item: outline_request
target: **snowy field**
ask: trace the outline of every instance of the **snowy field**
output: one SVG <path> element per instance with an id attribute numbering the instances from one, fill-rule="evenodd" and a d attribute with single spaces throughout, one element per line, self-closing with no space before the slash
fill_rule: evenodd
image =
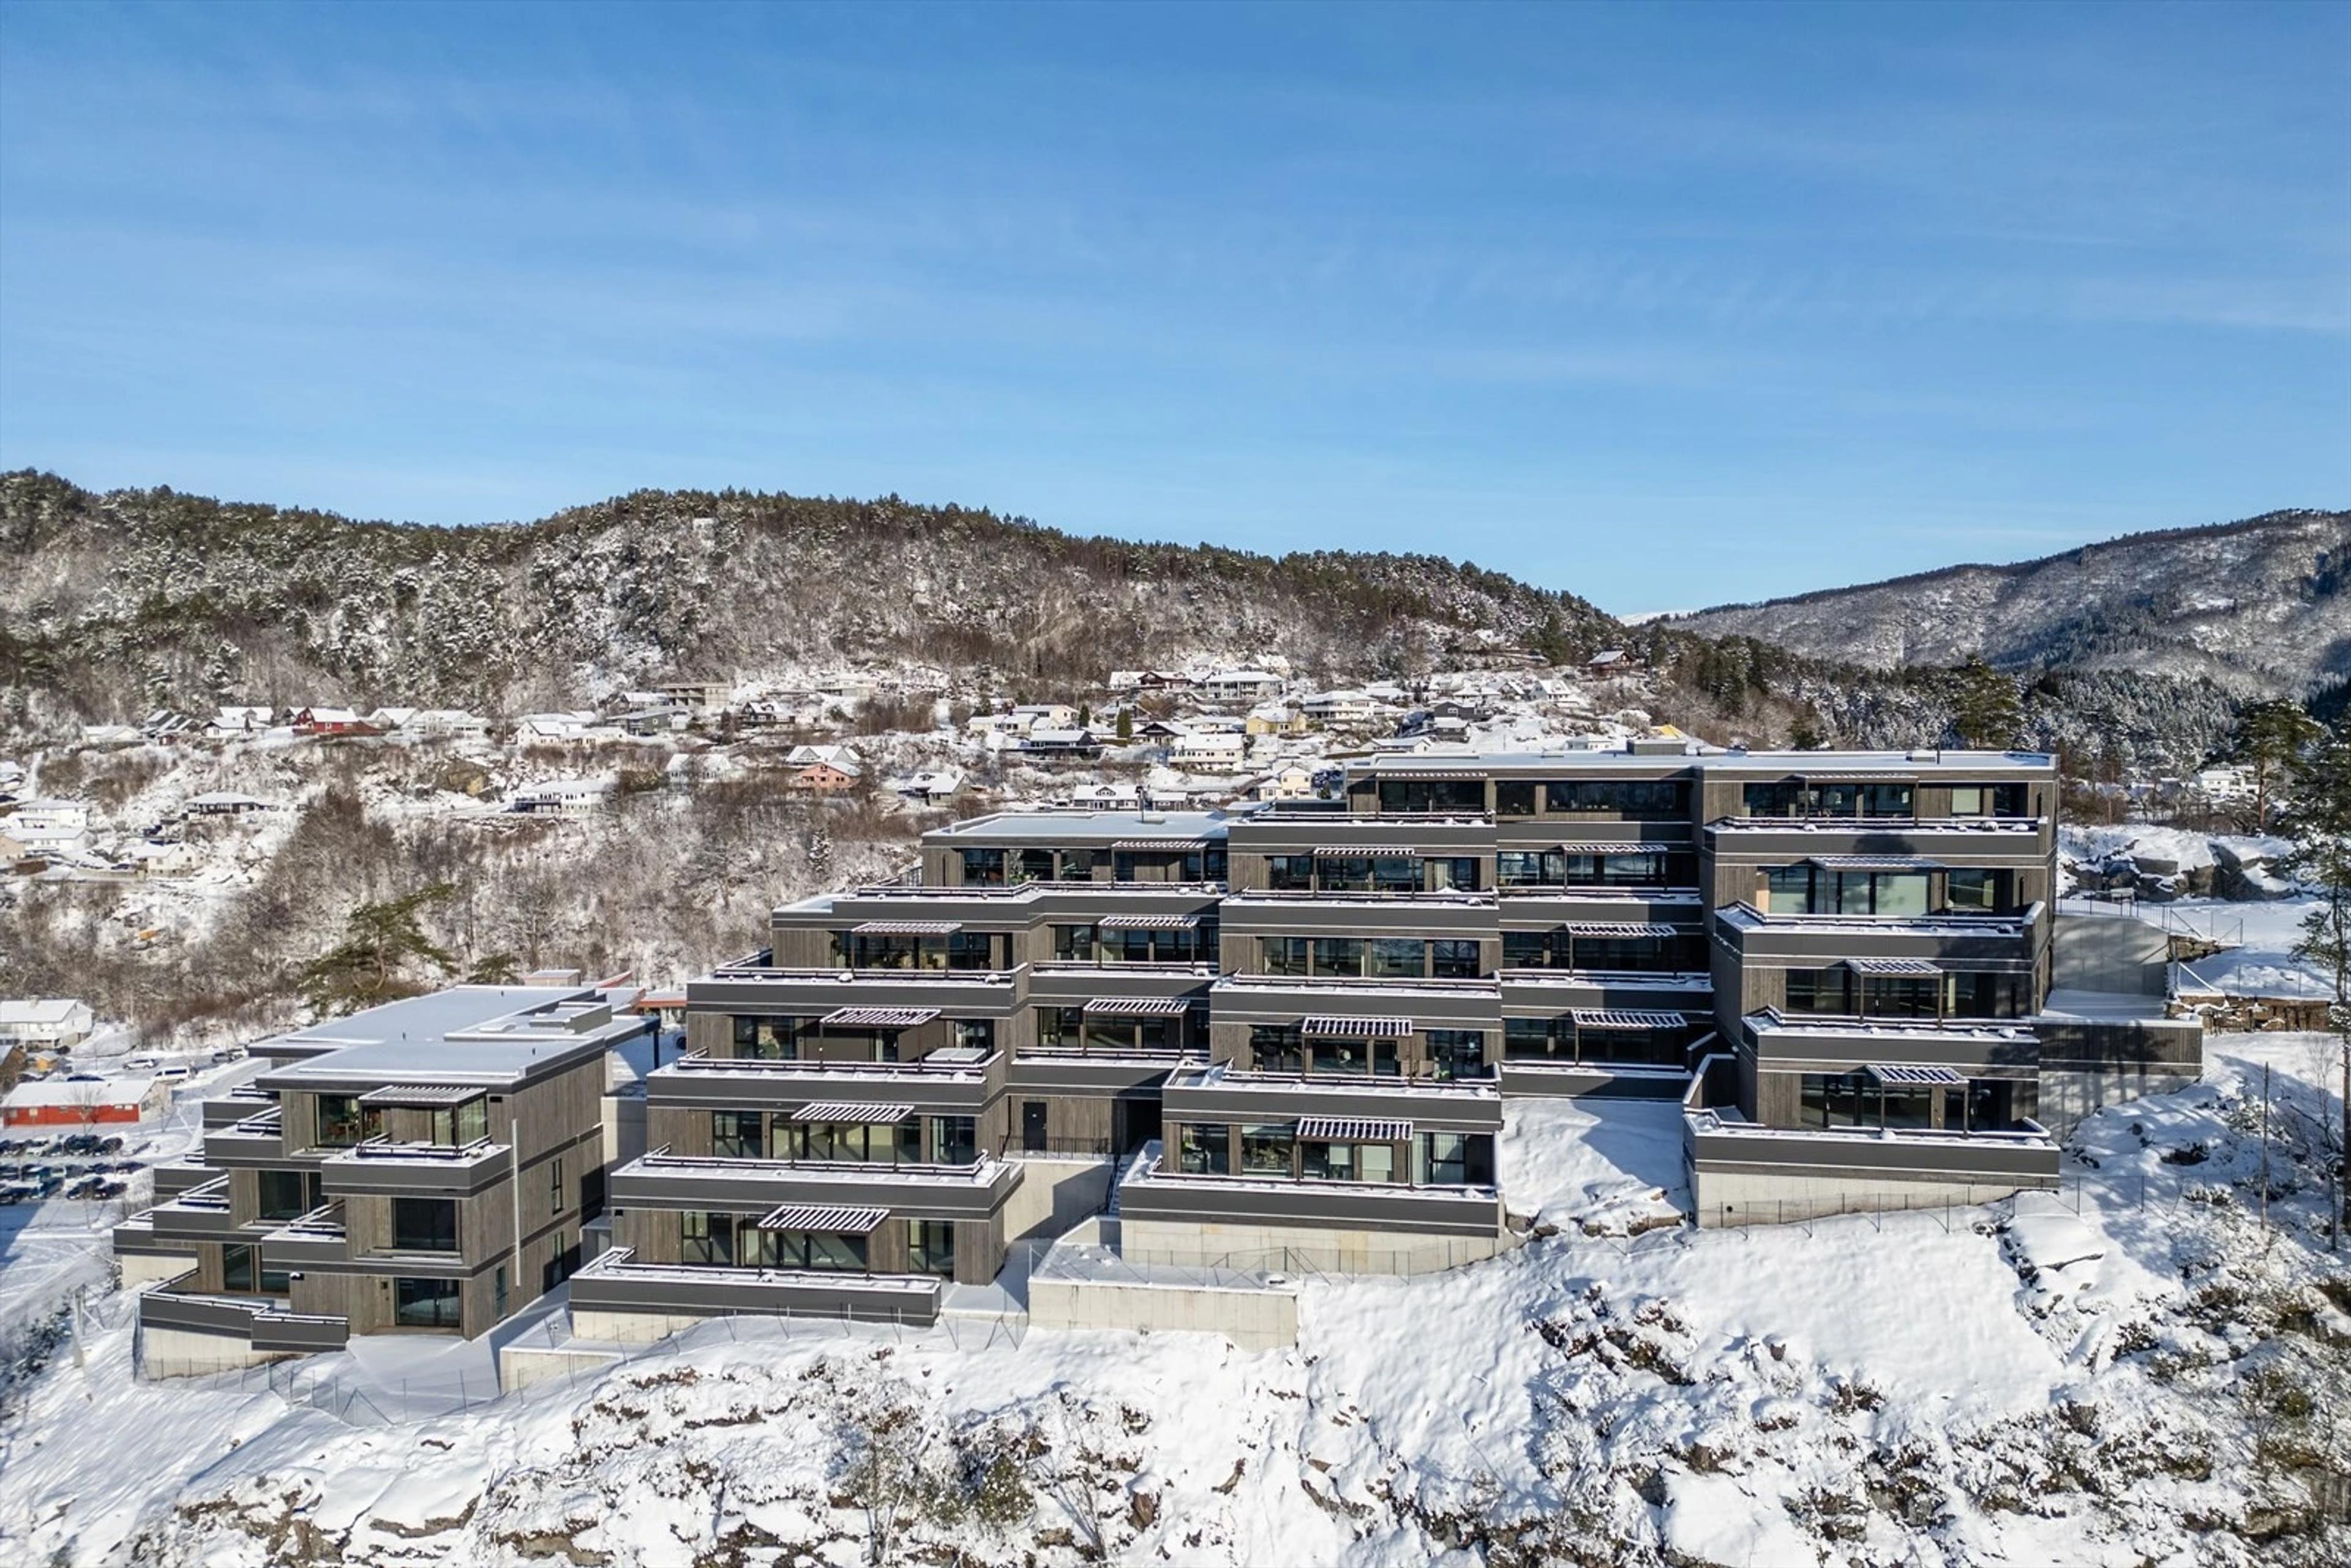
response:
<path id="1" fill-rule="evenodd" d="M 1051 1564 L 1099 1560 L 1229 1564 L 2336 1563 L 2348 1555 L 2351 1270 L 2325 1250 L 2320 1162 L 2330 1043 L 2320 1036 L 2215 1036 L 2202 1086 L 2092 1118 L 2074 1143 L 2063 1195 L 1977 1210 L 1707 1234 L 1631 1223 L 1679 1181 L 1671 1116 L 1661 1106 L 1514 1105 L 1511 1207 L 1541 1214 L 1552 1233 L 1494 1261 L 1431 1277 L 1308 1284 L 1295 1350 L 1241 1354 L 1216 1337 L 1030 1332 L 1022 1338 L 715 1325 L 578 1385 L 550 1385 L 446 1418 L 395 1423 L 358 1406 L 335 1415 L 287 1398 L 286 1375 L 211 1385 L 133 1381 L 128 1299 L 95 1302 L 79 1367 L 62 1348 L 12 1389 L 0 1438 L 0 1561 L 69 1563 L 847 1564 L 867 1561 Z"/>

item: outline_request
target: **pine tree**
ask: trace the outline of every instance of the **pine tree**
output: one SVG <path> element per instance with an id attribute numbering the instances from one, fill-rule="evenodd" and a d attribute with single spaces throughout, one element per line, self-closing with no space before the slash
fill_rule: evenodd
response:
<path id="1" fill-rule="evenodd" d="M 1133 710 L 1131 706 L 1121 706 L 1116 715 L 1115 737 L 1122 746 L 1131 744 L 1134 738 L 1134 726 Z"/>
<path id="2" fill-rule="evenodd" d="M 329 1015 L 356 1010 L 406 993 L 401 972 L 418 959 L 428 961 L 444 974 L 455 967 L 454 956 L 426 937 L 418 916 L 423 907 L 446 901 L 455 890 L 448 883 L 435 883 L 400 899 L 359 904 L 346 919 L 344 941 L 302 967 L 296 984 L 315 1011 Z"/>
<path id="3" fill-rule="evenodd" d="M 1988 749 L 2005 749 L 2015 745 L 2022 724 L 2022 711 L 2014 680 L 1992 668 L 1979 655 L 1957 671 L 1960 684 L 1954 698 L 1951 728 L 1963 746 Z"/>
<path id="4" fill-rule="evenodd" d="M 2343 1124 L 2334 1164 L 2336 1197 L 2333 1239 L 2337 1249 L 2351 1217 L 2345 1214 L 2345 1166 L 2351 1157 L 2351 738 L 2332 738 L 2298 769 L 2287 801 L 2288 825 L 2299 841 L 2296 851 L 2281 862 L 2282 868 L 2315 889 L 2318 901 L 2303 921 L 2302 933 L 2291 951 L 2332 977 L 2334 998 L 2329 1019 L 2339 1039 L 2343 1075 Z"/>
<path id="5" fill-rule="evenodd" d="M 2232 737 L 2230 755 L 2253 769 L 2255 789 L 2255 831 L 2267 831 L 2269 799 L 2273 784 L 2296 770 L 2304 752 L 2324 737 L 2325 731 L 2302 706 L 2290 701 L 2273 700 L 2251 704 L 2244 709 Z"/>

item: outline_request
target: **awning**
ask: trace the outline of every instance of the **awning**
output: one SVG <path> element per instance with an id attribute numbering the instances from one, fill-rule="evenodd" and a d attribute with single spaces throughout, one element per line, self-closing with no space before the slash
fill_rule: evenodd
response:
<path id="1" fill-rule="evenodd" d="M 780 1206 L 758 1221 L 758 1228 L 774 1230 L 799 1230 L 862 1235 L 873 1231 L 888 1218 L 888 1208 L 799 1204 Z"/>
<path id="2" fill-rule="evenodd" d="M 844 1007 L 826 1015 L 818 1021 L 820 1028 L 893 1029 L 914 1028 L 940 1017 L 939 1009 L 864 1007 Z"/>
<path id="3" fill-rule="evenodd" d="M 1676 1029 L 1686 1027 L 1687 1019 L 1678 1012 L 1625 1009 L 1572 1009 L 1569 1016 L 1579 1029 L 1618 1030 Z"/>
<path id="4" fill-rule="evenodd" d="M 1192 836 L 1149 839 L 1125 839 L 1114 841 L 1108 846 L 1114 851 L 1141 852 L 1179 852 L 1190 849 L 1205 847 L 1210 841 L 1203 837 Z"/>
<path id="5" fill-rule="evenodd" d="M 1920 856 L 1900 855 L 1830 854 L 1811 856 L 1811 863 L 1827 870 L 1869 872 L 1921 872 L 1945 869 L 1942 862 Z"/>
<path id="6" fill-rule="evenodd" d="M 1592 841 L 1564 842 L 1555 846 L 1556 852 L 1572 854 L 1660 854 L 1690 850 L 1691 845 L 1646 841 Z"/>
<path id="7" fill-rule="evenodd" d="M 1872 1064 L 1865 1070 L 1868 1075 L 1883 1085 L 1909 1087 L 1921 1086 L 1963 1086 L 1968 1082 L 1964 1075 L 1949 1067 L 1936 1066 Z"/>
<path id="8" fill-rule="evenodd" d="M 362 1106 L 429 1109 L 455 1106 L 485 1095 L 487 1092 L 483 1086 L 438 1085 L 390 1085 L 365 1092 L 358 1099 Z"/>
<path id="9" fill-rule="evenodd" d="M 797 1123 L 860 1123 L 882 1124 L 894 1124 L 904 1121 L 914 1113 L 912 1105 L 862 1103 L 813 1103 L 801 1106 L 791 1113 L 789 1119 Z"/>
<path id="10" fill-rule="evenodd" d="M 1405 759 L 1392 759 L 1371 771 L 1373 779 L 1383 780 L 1392 779 L 1399 782 L 1423 780 L 1483 780 L 1489 777 L 1488 770 L 1455 768 L 1422 768 L 1412 766 Z"/>
<path id="11" fill-rule="evenodd" d="M 1082 1013 L 1089 1018 L 1110 1017 L 1179 1017 L 1189 1010 L 1189 1004 L 1181 998 L 1093 998 L 1083 1003 Z"/>
<path id="12" fill-rule="evenodd" d="M 852 928 L 852 934 L 861 936 L 942 936 L 955 933 L 963 929 L 962 923 L 948 921 L 895 920 L 874 920 L 859 924 Z"/>
<path id="13" fill-rule="evenodd" d="M 1657 924 L 1569 923 L 1564 926 L 1571 936 L 1578 937 L 1668 938 L 1683 935 L 1686 928 Z"/>
<path id="14" fill-rule="evenodd" d="M 1855 973 L 1865 976 L 1886 977 L 1936 977 L 1943 972 L 1939 966 L 1928 960 L 1914 958 L 1887 957 L 1884 958 L 1851 958 L 1844 960 L 1844 965 Z"/>
<path id="15" fill-rule="evenodd" d="M 1100 930 L 1185 930 L 1197 928 L 1201 918 L 1195 915 L 1107 915 L 1095 923 Z"/>
<path id="16" fill-rule="evenodd" d="M 1350 1142 L 1393 1142 L 1409 1138 L 1413 1133 L 1413 1124 L 1410 1121 L 1368 1118 L 1325 1117 L 1306 1117 L 1298 1122 L 1296 1136 L 1302 1140 Z"/>
<path id="17" fill-rule="evenodd" d="M 1413 1033 L 1412 1020 L 1403 1018 L 1353 1018 L 1320 1016 L 1303 1019 L 1301 1034 L 1311 1038 L 1371 1039 L 1400 1039 Z"/>

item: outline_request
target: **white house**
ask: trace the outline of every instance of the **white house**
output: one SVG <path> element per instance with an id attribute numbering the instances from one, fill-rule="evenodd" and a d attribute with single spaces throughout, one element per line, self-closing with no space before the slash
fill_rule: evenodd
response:
<path id="1" fill-rule="evenodd" d="M 1195 771 L 1232 771 L 1241 767 L 1247 753 L 1247 736 L 1238 733 L 1196 732 L 1177 737 L 1168 747 L 1169 762 L 1178 768 Z"/>
<path id="2" fill-rule="evenodd" d="M 95 1027 L 94 1013 L 88 1004 L 73 998 L 0 998 L 0 1046 L 12 1044 L 67 1051 L 85 1040 Z"/>
<path id="3" fill-rule="evenodd" d="M 266 706 L 235 706 L 218 707 L 207 727 L 215 736 L 258 734 L 270 728 L 274 711 Z"/>
<path id="4" fill-rule="evenodd" d="M 1389 711 L 1388 705 L 1363 689 L 1340 689 L 1311 695 L 1301 701 L 1301 709 L 1310 720 L 1331 725 L 1363 725 L 1374 722 Z"/>
<path id="5" fill-rule="evenodd" d="M 365 722 L 373 727 L 387 732 L 404 728 L 419 710 L 406 706 L 378 706 L 365 716 Z"/>
<path id="6" fill-rule="evenodd" d="M 53 799 L 36 799 L 19 802 L 13 813 L 2 819 L 10 836 L 29 848 L 69 845 L 79 841 L 89 830 L 89 808 L 81 801 Z"/>
<path id="7" fill-rule="evenodd" d="M 892 784 L 893 792 L 907 800 L 931 804 L 950 800 L 961 793 L 966 781 L 964 773 L 952 766 L 935 769 L 919 770 Z"/>
<path id="8" fill-rule="evenodd" d="M 509 809 L 517 813 L 541 815 L 555 814 L 580 815 L 600 810 L 609 804 L 616 792 L 617 780 L 610 778 L 558 779 L 518 788 L 510 795 Z"/>
<path id="9" fill-rule="evenodd" d="M 1217 701 L 1255 703 L 1280 695 L 1283 683 L 1280 676 L 1264 669 L 1237 669 L 1214 672 L 1200 681 L 1199 688 L 1206 696 Z"/>
<path id="10" fill-rule="evenodd" d="M 1257 782 L 1253 793 L 1259 800 L 1286 800 L 1312 799 L 1316 794 L 1314 772 L 1307 768 L 1293 764 L 1282 767 Z"/>
<path id="11" fill-rule="evenodd" d="M 488 727 L 488 720 L 466 710 L 444 708 L 427 708 L 412 711 L 401 726 L 404 733 L 420 737 L 475 736 L 485 734 Z"/>
<path id="12" fill-rule="evenodd" d="M 1022 732 L 1032 734 L 1037 730 L 1067 731 L 1078 727 L 1080 716 L 1076 707 L 1061 704 L 1018 705 L 1011 711 L 1010 716 L 1020 723 Z"/>
<path id="13" fill-rule="evenodd" d="M 569 740 L 616 737 L 620 732 L 603 725 L 599 715 L 588 710 L 573 710 L 523 715 L 517 721 L 518 737 L 526 740 Z"/>
<path id="14" fill-rule="evenodd" d="M 252 796 L 235 791 L 223 790 L 207 792 L 189 798 L 185 809 L 189 814 L 200 816 L 234 816 L 271 810 L 272 803 Z"/>

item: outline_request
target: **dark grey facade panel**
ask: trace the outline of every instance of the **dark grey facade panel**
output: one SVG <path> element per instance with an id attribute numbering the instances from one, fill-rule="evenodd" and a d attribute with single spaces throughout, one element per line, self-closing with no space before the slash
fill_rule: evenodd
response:
<path id="1" fill-rule="evenodd" d="M 1405 1189 L 1392 1196 L 1367 1189 L 1366 1184 L 1331 1185 L 1253 1183 L 1207 1178 L 1131 1181 L 1120 1189 L 1121 1217 L 1137 1220 L 1377 1229 L 1428 1234 L 1486 1237 L 1497 1235 L 1500 1228 L 1500 1199 L 1489 1189 L 1465 1189 L 1460 1197 L 1439 1196 L 1428 1189 Z"/>
<path id="2" fill-rule="evenodd" d="M 926 1326 L 936 1321 L 944 1287 L 920 1289 L 895 1276 L 881 1283 L 848 1273 L 838 1276 L 661 1266 L 638 1271 L 624 1265 L 580 1272 L 569 1282 L 572 1311 L 711 1316 L 739 1314 L 813 1317 Z"/>
<path id="3" fill-rule="evenodd" d="M 858 1167 L 828 1173 L 818 1161 L 796 1165 L 765 1164 L 759 1170 L 706 1163 L 699 1166 L 649 1170 L 634 1165 L 622 1166 L 608 1177 L 607 1205 L 615 1210 L 633 1207 L 763 1214 L 781 1204 L 872 1204 L 885 1206 L 894 1214 L 970 1219 L 984 1219 L 1002 1207 L 1020 1176 L 1017 1166 L 998 1165 L 989 1179 L 976 1179 L 909 1168 L 886 1179 L 857 1175 Z"/>
<path id="4" fill-rule="evenodd" d="M 1286 1122 L 1311 1116 L 1409 1119 L 1420 1131 L 1499 1132 L 1503 1122 L 1500 1099 L 1493 1093 L 1424 1086 L 1416 1089 L 1399 1080 L 1392 1089 L 1341 1087 L 1299 1080 L 1227 1075 L 1202 1084 L 1170 1083 L 1163 1094 L 1164 1115 L 1170 1121 L 1221 1123 Z"/>

